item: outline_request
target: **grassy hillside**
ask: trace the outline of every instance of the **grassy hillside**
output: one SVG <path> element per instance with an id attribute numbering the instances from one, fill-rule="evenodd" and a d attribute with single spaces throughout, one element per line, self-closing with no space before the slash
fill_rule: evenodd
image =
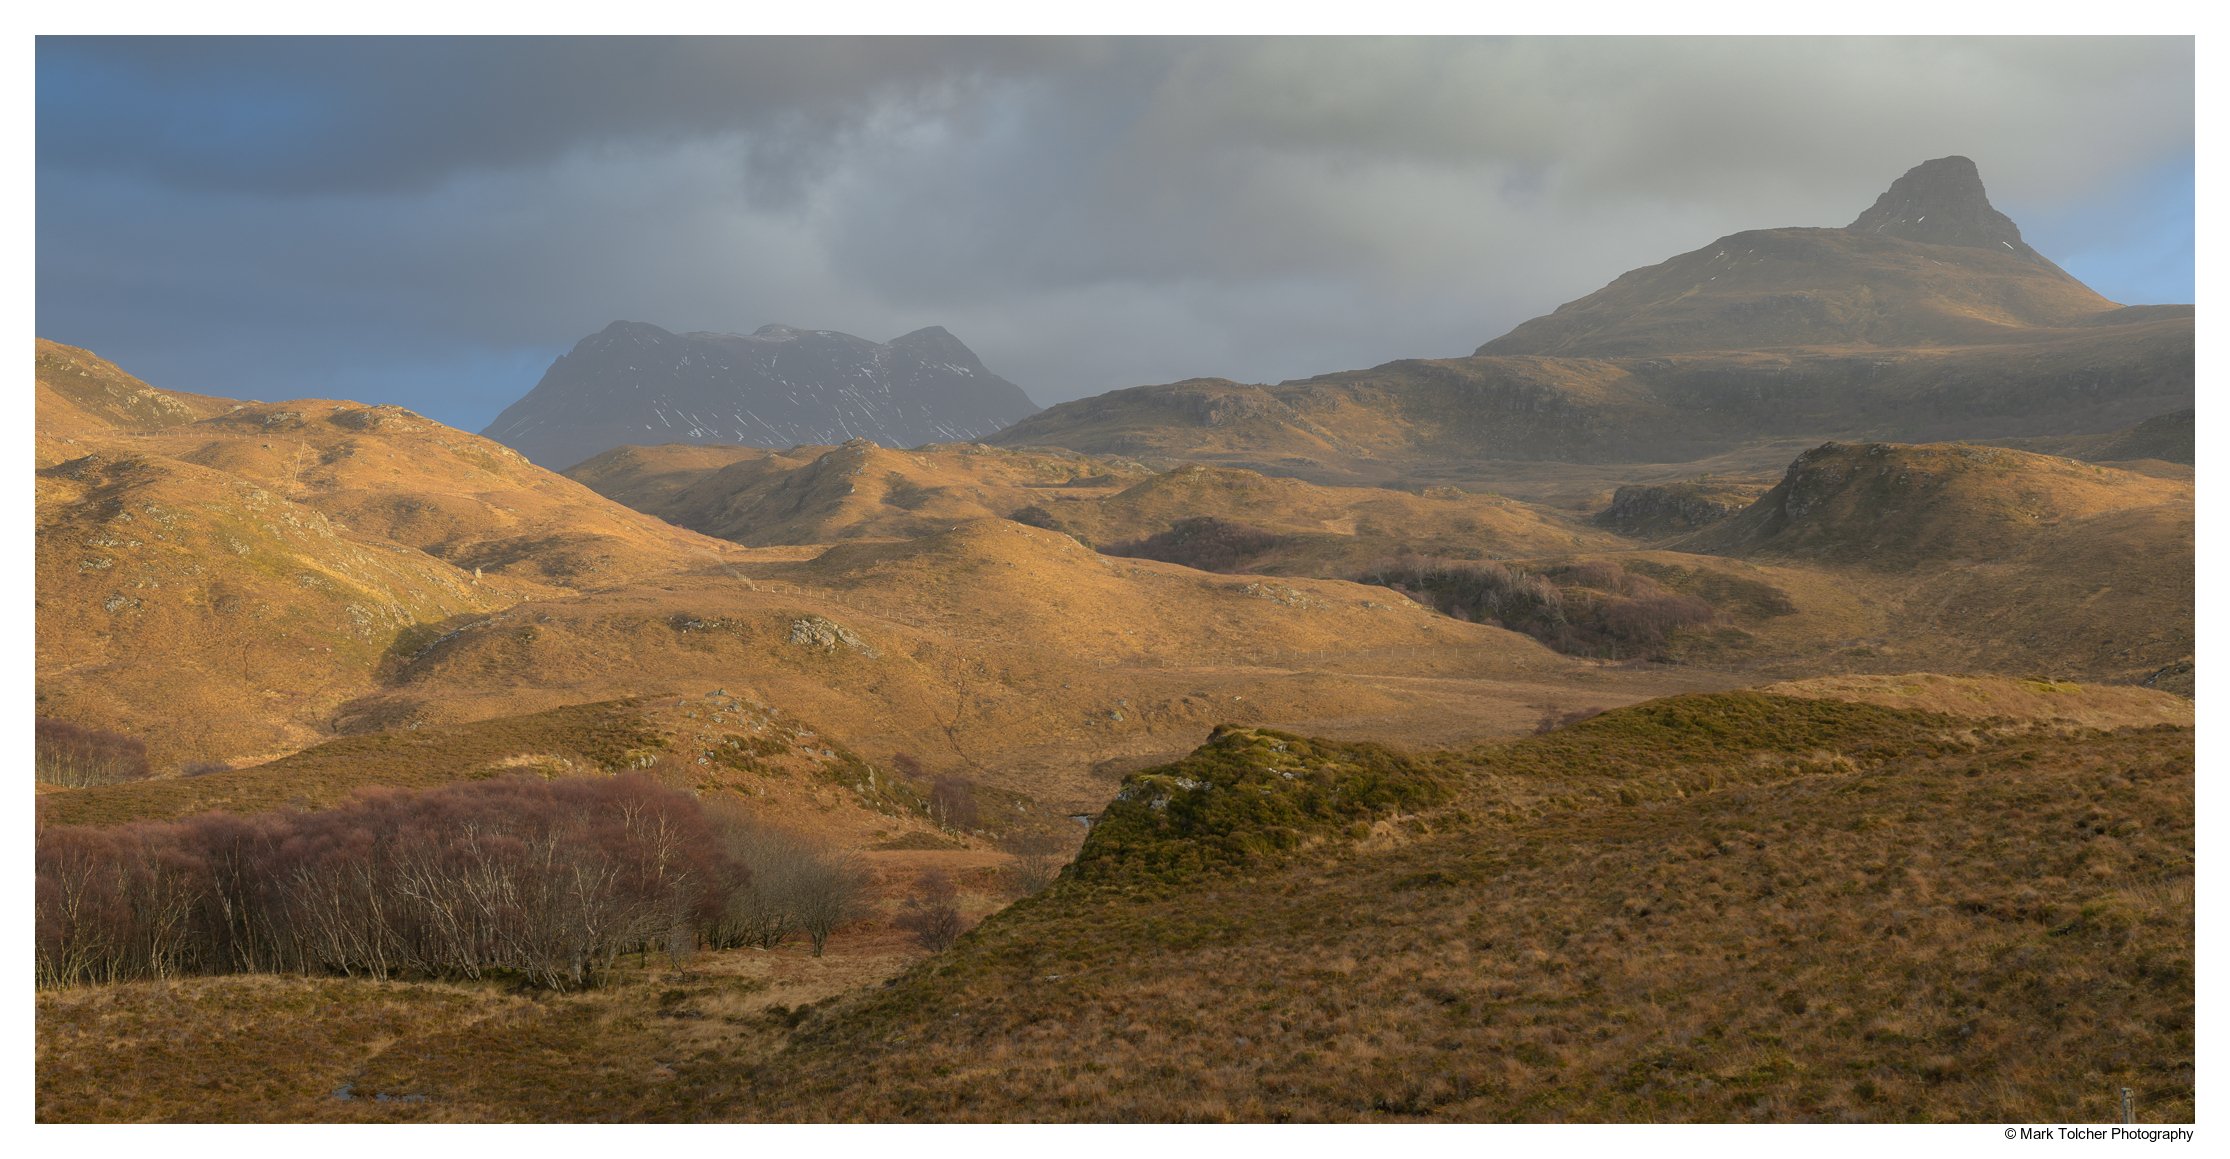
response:
<path id="1" fill-rule="evenodd" d="M 1468 753 L 1425 771 L 1389 764 L 1382 806 L 1350 805 L 1348 829 L 1306 845 L 1308 857 L 1212 862 L 1174 878 L 1126 847 L 1287 844 L 1260 807 L 1142 839 L 1127 820 L 1094 837 L 1060 887 L 993 918 L 948 955 L 806 1024 L 788 1051 L 738 1075 L 730 1106 L 739 1117 L 1148 1120 L 2102 1120 L 2125 1084 L 2162 1119 L 2192 1113 L 2192 736 L 2175 727 L 2112 732 L 1984 729 L 1940 715 L 1748 694 L 1666 701 L 1609 714 L 1540 739 Z M 1274 768 L 1289 737 L 1228 735 L 1188 762 L 1134 778 L 1126 790 L 1150 809 L 1157 782 L 1193 784 L 1163 808 L 1251 792 L 1257 776 L 1218 776 L 1225 767 Z M 1452 781 L 1449 805 L 1403 816 Z"/>
<path id="2" fill-rule="evenodd" d="M 1396 552 L 1526 554 L 1613 542 L 1585 527 L 1505 497 L 1444 486 L 1410 490 L 1320 486 L 1246 470 L 1189 466 L 1156 473 L 1128 460 L 951 444 L 897 451 L 857 442 L 834 448 L 795 448 L 786 452 L 694 447 L 621 448 L 576 467 L 570 474 L 613 499 L 686 527 L 749 545 L 823 544 L 856 539 L 912 538 L 941 532 L 969 519 L 1008 518 L 1066 533 L 1102 548 L 1143 540 L 1189 519 L 1214 518 L 1263 528 L 1281 541 L 1242 571 L 1329 576 Z"/>
<path id="3" fill-rule="evenodd" d="M 231 400 L 154 388 L 90 351 L 38 338 L 35 342 L 35 408 L 37 429 L 44 437 L 65 438 L 78 435 L 161 430 L 220 415 L 238 404 Z M 52 462 L 43 456 L 38 466 L 49 466 Z"/>
<path id="4" fill-rule="evenodd" d="M 1679 549 L 1737 555 L 1855 563 L 1882 570 L 2000 558 L 2035 541 L 2042 534 L 2116 512 L 2189 506 L 2193 495 L 2189 485 L 2064 459 L 2001 448 L 1966 445 L 1829 444 L 1800 455 L 1779 484 L 1742 512 L 1678 543 Z"/>
<path id="5" fill-rule="evenodd" d="M 643 516 L 526 462 L 508 449 L 395 408 L 330 402 L 246 403 L 156 391 L 87 352 L 41 342 L 36 353 L 41 396 L 36 510 L 39 714 L 142 737 L 159 771 L 199 762 L 267 759 L 330 735 L 340 706 L 372 691 L 396 658 L 440 634 L 452 622 L 530 599 L 717 565 L 734 547 Z"/>
<path id="6" fill-rule="evenodd" d="M 1673 698 L 1619 710 L 1527 740 L 1430 755 L 1230 728 L 1181 761 L 1130 776 L 1060 883 L 993 915 L 947 952 L 928 957 L 862 924 L 821 959 L 746 951 L 700 955 L 683 974 L 651 966 L 588 994 L 528 997 L 488 987 L 279 978 L 214 978 L 41 993 L 38 1102 L 41 1119 L 618 1120 L 622 1119 L 1642 1121 L 2105 1121 L 2126 1085 L 2149 1120 L 2193 1115 L 2193 737 L 2170 696 L 1911 676 L 1887 682 Z M 2043 697 L 2062 724 L 2014 719 Z"/>
<path id="7" fill-rule="evenodd" d="M 1168 564 L 1104 557 L 1059 534 L 999 520 L 979 520 L 912 541 L 842 543 L 806 561 L 739 561 L 732 576 L 691 577 L 533 603 L 467 622 L 408 656 L 380 691 L 351 705 L 340 723 L 352 731 L 510 715 L 587 701 L 723 687 L 796 712 L 878 760 L 897 752 L 1072 809 L 1093 809 L 1125 767 L 1187 750 L 1220 721 L 1291 725 L 1306 721 L 1327 733 L 1436 744 L 1523 731 L 1547 701 L 1584 694 L 1592 704 L 1619 704 L 1674 689 L 1725 685 L 1728 676 L 1657 670 L 1599 670 L 1562 657 L 1515 633 L 1440 617 L 1383 589 L 1336 581 L 1212 575 Z"/>

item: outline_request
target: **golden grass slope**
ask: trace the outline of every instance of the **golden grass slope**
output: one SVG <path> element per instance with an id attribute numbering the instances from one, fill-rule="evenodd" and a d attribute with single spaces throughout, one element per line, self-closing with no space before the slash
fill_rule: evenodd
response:
<path id="1" fill-rule="evenodd" d="M 522 605 L 471 621 L 406 659 L 383 690 L 349 707 L 341 725 L 352 730 L 493 717 L 587 701 L 723 687 L 810 719 L 873 760 L 908 751 L 933 770 L 959 773 L 1075 811 L 1092 811 L 1123 768 L 1190 749 L 1217 722 L 1314 723 L 1329 732 L 1439 743 L 1523 731 L 1551 700 L 1616 704 L 1678 688 L 1724 686 L 1726 675 L 1606 668 L 1555 655 L 1522 635 L 1440 617 L 1385 590 L 1337 581 L 1213 575 L 1163 563 L 1105 558 L 1061 534 L 999 520 L 977 520 L 915 541 L 842 543 L 810 559 L 739 561 L 732 576 L 697 576 Z"/>
<path id="2" fill-rule="evenodd" d="M 119 431 L 151 431 L 176 426 L 221 414 L 236 404 L 233 400 L 155 389 L 87 350 L 37 338 L 35 342 L 35 408 L 40 436 L 54 438 Z M 42 458 L 38 466 L 52 465 Z"/>
<path id="3" fill-rule="evenodd" d="M 942 530 L 962 520 L 1005 516 L 1035 503 L 1108 495 L 1151 474 L 1138 464 L 1065 453 L 1022 453 L 957 442 L 898 451 L 857 439 L 837 447 L 799 447 L 781 451 L 734 448 L 622 447 L 583 463 L 568 473 L 608 496 L 676 524 L 749 545 L 828 543 L 851 538 L 904 538 Z"/>
<path id="4" fill-rule="evenodd" d="M 43 992 L 37 1004 L 40 1120 L 629 1121 L 763 1120 L 1366 1121 L 2110 1121 L 2127 1085 L 2144 1120 L 2184 1121 L 2194 1113 L 2193 751 L 2188 727 L 2093 728 L 2005 719 L 2031 696 L 2016 685 L 1907 677 L 1959 714 L 1868 704 L 1880 687 L 1688 696 L 1639 705 L 1527 740 L 1422 756 L 1248 729 L 1228 729 L 1183 762 L 1130 777 L 1075 865 L 1051 891 L 1000 911 L 948 952 L 928 958 L 895 943 L 885 915 L 839 934 L 827 959 L 746 950 L 697 956 L 684 972 L 623 970 L 608 989 L 531 999 L 488 986 L 278 978 L 215 978 Z M 2045 711 L 2112 722 L 2149 715 L 2142 698 L 2063 688 Z"/>
<path id="5" fill-rule="evenodd" d="M 1275 574 L 1345 574 L 1387 555 L 1411 552 L 1525 555 L 1615 543 L 1595 529 L 1502 496 L 1447 486 L 1405 491 L 1374 487 L 1328 487 L 1248 470 L 1191 465 L 1156 473 L 1128 460 L 947 443 L 901 452 L 858 441 L 839 447 L 765 451 L 737 448 L 621 447 L 570 472 L 607 496 L 683 526 L 749 545 L 813 544 L 856 539 L 910 538 L 936 533 L 973 518 L 1013 518 L 1063 532 L 1100 547 L 1151 536 L 1189 518 L 1210 517 L 1277 532 L 1293 540 L 1264 566 Z"/>
<path id="6" fill-rule="evenodd" d="M 2192 657 L 2195 640 L 2195 497 L 2190 483 L 2007 449 L 1966 445 L 1829 444 L 1798 458 L 1782 482 L 1746 510 L 1672 545 L 1687 553 L 1716 552 L 1789 568 L 1817 568 L 1848 583 L 1851 596 L 1881 608 L 1880 626 L 1844 646 L 1858 651 L 1861 666 L 1997 673 L 2135 683 L 2154 679 Z"/>
<path id="7" fill-rule="evenodd" d="M 721 1117 L 948 1121 L 2095 1121 L 2109 1118 L 2123 1085 L 2163 1121 L 2193 1112 L 2193 767 L 2189 729 L 2056 730 L 1817 700 L 1739 694 L 1654 701 L 1527 741 L 1407 764 L 1285 735 L 1230 732 L 1182 764 L 1132 778 L 1130 813 L 1110 812 L 1055 891 L 999 913 L 944 957 L 806 1021 L 788 1049 L 750 1067 L 707 1066 L 702 1079 Z M 1305 768 L 1363 767 L 1445 804 L 1372 809 L 1367 796 L 1321 796 L 1333 782 L 1278 778 L 1297 755 Z M 1292 786 L 1294 814 L 1244 806 L 1258 784 Z M 1302 825 L 1298 845 L 1276 837 L 1278 825 Z"/>
<path id="8" fill-rule="evenodd" d="M 1797 458 L 1779 484 L 1744 511 L 1674 545 L 1684 550 L 1855 563 L 1884 570 L 2001 558 L 2049 534 L 2104 515 L 2150 509 L 2188 509 L 2194 501 L 2191 485 L 2076 461 L 2008 449 L 1964 444 L 1921 445 L 1828 443 Z"/>
<path id="9" fill-rule="evenodd" d="M 527 463 L 510 450 L 394 408 L 308 400 L 279 404 L 239 403 L 152 391 L 83 351 L 41 343 L 40 460 L 36 506 L 39 713 L 141 736 L 159 767 L 276 755 L 329 734 L 336 707 L 371 690 L 388 654 L 453 617 L 490 612 L 530 595 L 551 595 L 717 564 L 734 547 L 645 517 Z"/>
<path id="10" fill-rule="evenodd" d="M 1759 692 L 1792 697 L 1843 700 L 1961 717 L 2002 718 L 2103 729 L 2160 725 L 2195 728 L 2195 704 L 2188 698 L 2133 686 L 2103 686 L 2051 681 L 1911 673 L 1822 677 L 1764 685 Z"/>
<path id="11" fill-rule="evenodd" d="M 930 787 L 858 757 L 841 743 L 777 708 L 714 689 L 696 694 L 572 705 L 536 713 L 333 739 L 264 764 L 200 775 L 43 793 L 37 804 L 40 824 L 103 825 L 181 818 L 215 809 L 236 814 L 331 807 L 366 789 L 424 789 L 463 781 L 515 775 L 559 777 L 641 772 L 697 795 L 742 800 L 758 818 L 853 847 L 963 848 L 969 836 L 940 830 L 930 819 L 926 795 Z M 1029 798 L 988 792 L 978 798 L 977 839 L 1056 819 L 1031 815 Z"/>
<path id="12" fill-rule="evenodd" d="M 494 609 L 516 597 L 499 582 L 477 585 L 470 574 L 423 553 L 342 529 L 320 511 L 234 475 L 169 458 L 93 454 L 39 471 L 35 565 L 38 714 L 129 733 L 145 739 L 156 767 L 287 751 L 321 734 L 337 704 L 370 689 L 375 670 L 395 639 L 416 625 Z"/>

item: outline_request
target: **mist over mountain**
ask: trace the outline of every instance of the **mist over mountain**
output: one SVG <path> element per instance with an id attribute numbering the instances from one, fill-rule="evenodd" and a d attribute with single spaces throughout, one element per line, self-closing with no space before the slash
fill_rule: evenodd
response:
<path id="1" fill-rule="evenodd" d="M 776 448 L 864 439 L 892 447 L 978 439 L 1038 410 L 1021 389 L 986 369 L 970 349 L 942 327 L 930 326 L 881 344 L 841 332 L 768 325 L 748 335 L 709 332 L 673 333 L 648 323 L 619 321 L 582 340 L 553 364 L 533 390 L 503 411 L 482 433 L 556 470 L 622 444 L 719 443 Z"/>

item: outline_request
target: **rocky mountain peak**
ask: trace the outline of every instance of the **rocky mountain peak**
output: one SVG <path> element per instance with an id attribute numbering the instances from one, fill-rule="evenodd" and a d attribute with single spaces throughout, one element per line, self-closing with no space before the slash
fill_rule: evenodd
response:
<path id="1" fill-rule="evenodd" d="M 1855 233 L 1894 237 L 1931 244 L 1968 246 L 1995 249 L 2040 262 L 2045 260 L 2022 241 L 2018 225 L 1990 204 L 1975 163 L 1967 157 L 1954 155 L 1922 162 L 1899 178 L 1863 213 L 1846 228 Z"/>
<path id="2" fill-rule="evenodd" d="M 883 344 L 845 333 L 772 323 L 747 335 L 713 332 L 676 333 L 644 323 L 614 322 L 556 361 L 533 390 L 498 416 L 484 433 L 547 466 L 571 465 L 617 445 L 685 442 L 781 447 L 863 440 L 893 446 L 979 439 L 1038 409 L 1020 388 L 988 371 L 973 352 L 942 327 L 928 327 Z"/>

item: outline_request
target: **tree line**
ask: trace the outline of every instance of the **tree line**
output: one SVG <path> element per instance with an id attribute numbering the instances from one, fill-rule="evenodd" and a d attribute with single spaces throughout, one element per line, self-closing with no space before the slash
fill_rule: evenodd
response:
<path id="1" fill-rule="evenodd" d="M 476 978 L 505 975 L 554 989 L 589 987 L 624 954 L 661 951 L 678 961 L 697 946 L 773 945 L 802 932 L 819 955 L 832 931 L 859 914 L 871 879 L 860 860 L 637 774 L 609 778 L 505 778 L 424 791 L 376 790 L 330 811 L 245 815 L 214 813 L 179 821 L 107 827 L 48 826 L 36 835 L 36 979 L 43 986 L 241 972 L 311 972 L 374 977 Z"/>
<path id="2" fill-rule="evenodd" d="M 35 721 L 34 766 L 36 781 L 74 789 L 145 779 L 151 772 L 144 742 L 122 734 L 40 716 Z"/>

